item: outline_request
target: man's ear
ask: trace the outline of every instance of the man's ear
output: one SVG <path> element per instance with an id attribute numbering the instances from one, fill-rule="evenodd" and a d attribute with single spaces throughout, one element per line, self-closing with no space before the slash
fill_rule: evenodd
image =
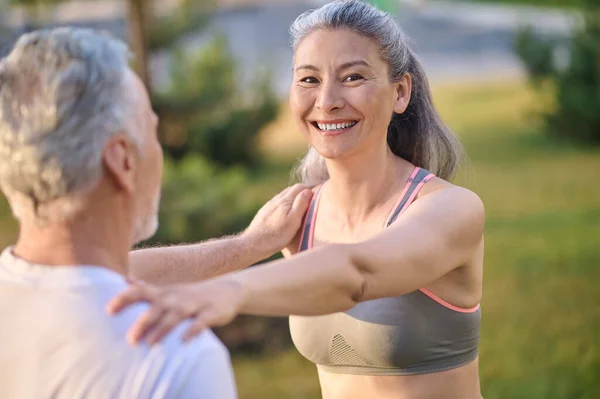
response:
<path id="1" fill-rule="evenodd" d="M 135 189 L 135 170 L 137 163 L 135 148 L 129 139 L 123 135 L 117 135 L 110 138 L 106 144 L 103 151 L 103 163 L 108 175 L 118 189 L 127 191 L 129 193 L 133 193 Z"/>
<path id="2" fill-rule="evenodd" d="M 409 73 L 405 73 L 399 82 L 395 83 L 395 87 L 396 101 L 394 105 L 394 113 L 401 114 L 405 112 L 407 108 L 411 98 L 412 88 L 412 78 Z"/>

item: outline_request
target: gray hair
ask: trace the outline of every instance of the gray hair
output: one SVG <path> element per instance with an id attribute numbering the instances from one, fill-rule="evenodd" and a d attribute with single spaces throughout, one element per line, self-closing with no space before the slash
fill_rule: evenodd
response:
<path id="1" fill-rule="evenodd" d="M 57 28 L 37 31 L 22 36 L 8 56 L 0 61 L 0 187 L 9 200 L 14 214 L 20 220 L 27 216 L 37 220 L 57 217 L 61 219 L 70 219 L 81 207 L 81 197 L 98 182 L 102 173 L 102 150 L 108 138 L 120 131 L 130 132 L 126 128 L 129 103 L 125 97 L 124 83 L 130 55 L 125 44 L 106 35 L 86 29 Z M 51 203 L 55 205 L 51 211 L 45 206 Z"/>
<path id="2" fill-rule="evenodd" d="M 308 11 L 300 15 L 290 28 L 291 42 L 294 52 L 305 37 L 316 30 L 348 29 L 373 40 L 377 43 L 381 57 L 388 65 L 390 82 L 398 82 L 407 73 L 412 77 L 412 90 L 410 102 L 404 114 L 391 114 L 387 137 L 388 145 L 394 154 L 416 165 L 427 169 L 442 179 L 450 180 L 455 174 L 463 160 L 464 149 L 452 132 L 443 122 L 434 107 L 428 81 L 424 71 L 409 43 L 407 37 L 390 14 L 381 11 L 365 2 L 357 0 L 338 0 L 327 4 L 318 9 Z M 306 155 L 295 168 L 296 178 L 308 184 L 317 184 L 327 180 L 329 176 L 324 159 L 312 146 Z"/>

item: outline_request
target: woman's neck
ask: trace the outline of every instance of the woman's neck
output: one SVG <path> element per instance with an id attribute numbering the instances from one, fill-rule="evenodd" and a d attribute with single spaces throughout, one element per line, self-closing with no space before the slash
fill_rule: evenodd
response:
<path id="1" fill-rule="evenodd" d="M 397 190 L 408 178 L 414 167 L 412 164 L 394 155 L 386 144 L 385 149 L 366 151 L 351 157 L 341 160 L 327 160 L 327 165 L 330 177 L 324 189 L 328 202 L 335 205 L 339 212 L 339 216 L 352 224 L 361 222 L 365 219 L 376 209 L 391 198 Z"/>

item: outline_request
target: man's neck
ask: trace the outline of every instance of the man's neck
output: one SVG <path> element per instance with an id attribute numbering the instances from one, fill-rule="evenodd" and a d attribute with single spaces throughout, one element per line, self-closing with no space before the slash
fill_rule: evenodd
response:
<path id="1" fill-rule="evenodd" d="M 37 225 L 33 223 L 22 223 L 19 238 L 13 249 L 15 255 L 31 263 L 53 266 L 71 266 L 92 265 L 104 267 L 120 274 L 126 275 L 128 254 L 128 248 L 121 243 L 113 236 L 102 234 L 106 230 L 99 226 L 95 229 L 87 227 L 85 223 L 79 222 L 71 223 L 56 223 L 43 227 Z"/>

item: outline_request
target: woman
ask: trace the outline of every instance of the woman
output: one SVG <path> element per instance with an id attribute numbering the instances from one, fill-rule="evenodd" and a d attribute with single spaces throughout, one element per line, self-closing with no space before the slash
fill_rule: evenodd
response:
<path id="1" fill-rule="evenodd" d="M 427 80 L 402 31 L 390 16 L 360 1 L 336 1 L 300 16 L 291 28 L 295 56 L 291 106 L 297 125 L 312 147 L 297 171 L 305 183 L 317 185 L 301 234 L 285 249 L 286 259 L 194 284 L 163 287 L 136 285 L 113 301 L 108 308 L 114 313 L 137 301 L 149 301 L 153 308 L 130 330 L 130 339 L 156 342 L 184 318 L 194 319 L 184 338 L 189 339 L 204 328 L 228 323 L 236 314 L 289 315 L 292 335 L 299 352 L 317 365 L 324 399 L 374 398 L 480 398 L 477 351 L 479 338 L 483 251 L 484 208 L 476 194 L 448 182 L 458 167 L 461 147 L 434 110 Z"/>

